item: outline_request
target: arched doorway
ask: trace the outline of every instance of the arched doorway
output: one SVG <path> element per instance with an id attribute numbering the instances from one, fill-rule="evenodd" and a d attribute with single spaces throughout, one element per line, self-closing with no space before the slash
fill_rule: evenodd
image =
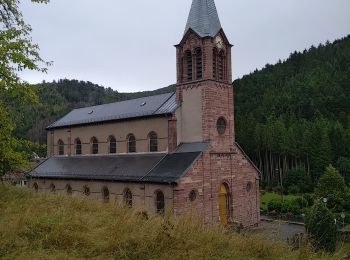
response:
<path id="1" fill-rule="evenodd" d="M 230 216 L 230 194 L 228 186 L 225 184 L 221 184 L 219 194 L 219 210 L 220 220 L 221 224 L 226 225 Z"/>

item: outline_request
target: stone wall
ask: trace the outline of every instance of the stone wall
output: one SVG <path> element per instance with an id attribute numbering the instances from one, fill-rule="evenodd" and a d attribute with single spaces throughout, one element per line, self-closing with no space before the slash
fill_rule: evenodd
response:
<path id="1" fill-rule="evenodd" d="M 43 192 L 59 194 L 63 194 L 76 197 L 84 197 L 99 200 L 105 203 L 105 199 L 102 191 L 105 186 L 109 192 L 109 202 L 118 205 L 124 205 L 124 194 L 127 188 L 132 192 L 132 207 L 138 211 L 146 211 L 150 215 L 156 214 L 156 191 L 162 191 L 165 198 L 165 210 L 172 210 L 173 206 L 173 187 L 169 185 L 148 184 L 136 183 L 107 182 L 99 181 L 82 181 L 64 180 L 32 179 L 28 181 L 27 187 L 34 190 L 34 183 L 38 184 L 38 192 Z M 88 187 L 90 191 L 89 195 L 84 194 L 85 187 Z M 67 189 L 68 184 L 72 189 L 72 194 L 68 194 Z M 52 191 L 52 185 L 56 188 Z"/>
<path id="2" fill-rule="evenodd" d="M 197 161 L 193 167 L 180 181 L 174 192 L 174 214 L 178 216 L 186 214 L 191 214 L 196 215 L 203 219 L 203 223 L 216 225 L 221 223 L 219 212 L 219 193 L 220 187 L 223 183 L 229 188 L 231 200 L 229 222 L 236 225 L 251 226 L 257 225 L 260 221 L 259 188 L 259 181 L 258 172 L 241 151 L 236 146 L 234 151 L 229 153 L 217 153 L 212 151 L 208 151 Z M 191 201 L 189 195 L 193 189 L 197 193 L 197 197 L 195 201 Z"/>
<path id="3" fill-rule="evenodd" d="M 136 152 L 149 152 L 149 141 L 148 134 L 153 131 L 158 134 L 158 150 L 163 152 L 168 150 L 168 120 L 172 118 L 163 117 L 161 118 L 154 118 L 142 119 L 110 123 L 105 123 L 67 128 L 53 130 L 48 132 L 48 156 L 58 155 L 58 141 L 61 140 L 65 143 L 65 155 L 75 155 L 75 141 L 78 137 L 82 143 L 82 155 L 91 154 L 91 137 L 97 137 L 99 144 L 99 154 L 109 154 L 109 147 L 108 138 L 111 136 L 115 136 L 117 143 L 117 153 L 127 153 L 127 136 L 131 133 L 135 135 L 136 141 Z"/>

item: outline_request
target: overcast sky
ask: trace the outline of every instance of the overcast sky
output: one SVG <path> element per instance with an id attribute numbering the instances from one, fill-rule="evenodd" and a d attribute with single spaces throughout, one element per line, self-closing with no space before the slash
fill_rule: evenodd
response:
<path id="1" fill-rule="evenodd" d="M 29 0 L 24 0 L 21 7 L 26 20 L 33 28 L 33 40 L 39 44 L 43 58 L 54 62 L 47 74 L 25 72 L 20 75 L 30 83 L 37 83 L 43 80 L 50 81 L 64 78 L 88 81 L 123 92 L 130 92 L 156 89 L 175 83 L 176 77 L 175 49 L 173 45 L 178 44 L 182 37 L 192 0 L 53 0 L 47 5 L 32 5 Z M 350 34 L 350 0 L 215 0 L 223 29 L 234 46 L 232 56 L 234 78 L 240 77 L 262 67 L 267 63 L 273 64 L 288 57 L 295 49 L 300 51 L 328 40 L 332 41 Z"/>

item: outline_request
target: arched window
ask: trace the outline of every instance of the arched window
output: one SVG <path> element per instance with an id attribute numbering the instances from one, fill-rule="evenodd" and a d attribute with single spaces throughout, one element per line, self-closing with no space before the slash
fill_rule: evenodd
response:
<path id="1" fill-rule="evenodd" d="M 222 51 L 219 53 L 218 60 L 218 80 L 224 80 L 225 62 L 225 57 L 223 52 Z"/>
<path id="2" fill-rule="evenodd" d="M 157 213 L 162 213 L 160 214 L 164 213 L 165 207 L 165 202 L 164 193 L 161 191 L 157 191 L 156 194 L 156 207 Z"/>
<path id="3" fill-rule="evenodd" d="M 185 56 L 186 66 L 185 65 L 186 77 L 187 81 L 191 81 L 193 80 L 193 76 L 192 59 L 192 54 L 190 50 L 189 50 L 185 52 Z"/>
<path id="4" fill-rule="evenodd" d="M 92 154 L 98 154 L 99 150 L 99 148 L 98 139 L 96 137 L 92 137 L 91 140 L 91 150 Z"/>
<path id="5" fill-rule="evenodd" d="M 214 48 L 213 51 L 213 79 L 215 79 L 216 81 L 217 77 L 217 72 L 218 52 L 216 48 Z"/>
<path id="6" fill-rule="evenodd" d="M 59 140 L 58 141 L 58 154 L 60 155 L 64 155 L 64 143 L 61 139 Z"/>
<path id="7" fill-rule="evenodd" d="M 50 190 L 51 192 L 55 192 L 56 190 L 56 188 L 54 184 L 52 182 L 50 185 Z"/>
<path id="8" fill-rule="evenodd" d="M 156 133 L 155 132 L 151 132 L 149 135 L 149 151 L 152 152 L 157 152 L 158 150 L 158 137 Z"/>
<path id="9" fill-rule="evenodd" d="M 75 151 L 76 155 L 81 155 L 82 153 L 82 144 L 80 139 L 78 137 L 75 141 Z"/>
<path id="10" fill-rule="evenodd" d="M 102 194 L 103 200 L 105 203 L 109 202 L 110 194 L 109 190 L 105 185 L 102 189 Z"/>
<path id="11" fill-rule="evenodd" d="M 71 185 L 67 184 L 66 187 L 66 191 L 68 195 L 72 195 L 73 192 L 72 189 Z"/>
<path id="12" fill-rule="evenodd" d="M 203 78 L 203 73 L 202 52 L 201 48 L 196 48 L 195 52 L 196 54 L 196 79 L 199 80 Z"/>
<path id="13" fill-rule="evenodd" d="M 127 149 L 128 153 L 135 153 L 136 151 L 136 139 L 134 135 L 133 134 L 129 134 L 127 138 Z"/>
<path id="14" fill-rule="evenodd" d="M 37 192 L 39 189 L 39 187 L 37 183 L 35 182 L 33 185 L 34 190 Z"/>
<path id="15" fill-rule="evenodd" d="M 83 188 L 83 193 L 85 196 L 89 196 L 90 194 L 90 188 L 89 187 L 85 185 Z"/>
<path id="16" fill-rule="evenodd" d="M 133 196 L 131 191 L 129 191 L 131 190 L 127 188 L 126 190 L 125 188 L 124 194 L 124 198 L 123 198 L 125 205 L 131 208 L 132 208 L 132 202 L 133 204 L 132 200 L 134 198 L 132 198 Z"/>
<path id="17" fill-rule="evenodd" d="M 109 143 L 109 153 L 111 154 L 115 154 L 117 151 L 117 145 L 116 138 L 114 136 L 110 136 L 108 141 Z"/>

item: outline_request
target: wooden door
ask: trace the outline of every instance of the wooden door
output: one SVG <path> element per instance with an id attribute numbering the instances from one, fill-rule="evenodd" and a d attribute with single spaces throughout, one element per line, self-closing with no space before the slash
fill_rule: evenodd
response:
<path id="1" fill-rule="evenodd" d="M 219 208 L 220 220 L 221 224 L 226 225 L 227 225 L 229 216 L 229 193 L 227 188 L 225 184 L 223 184 L 220 186 L 219 199 Z"/>

